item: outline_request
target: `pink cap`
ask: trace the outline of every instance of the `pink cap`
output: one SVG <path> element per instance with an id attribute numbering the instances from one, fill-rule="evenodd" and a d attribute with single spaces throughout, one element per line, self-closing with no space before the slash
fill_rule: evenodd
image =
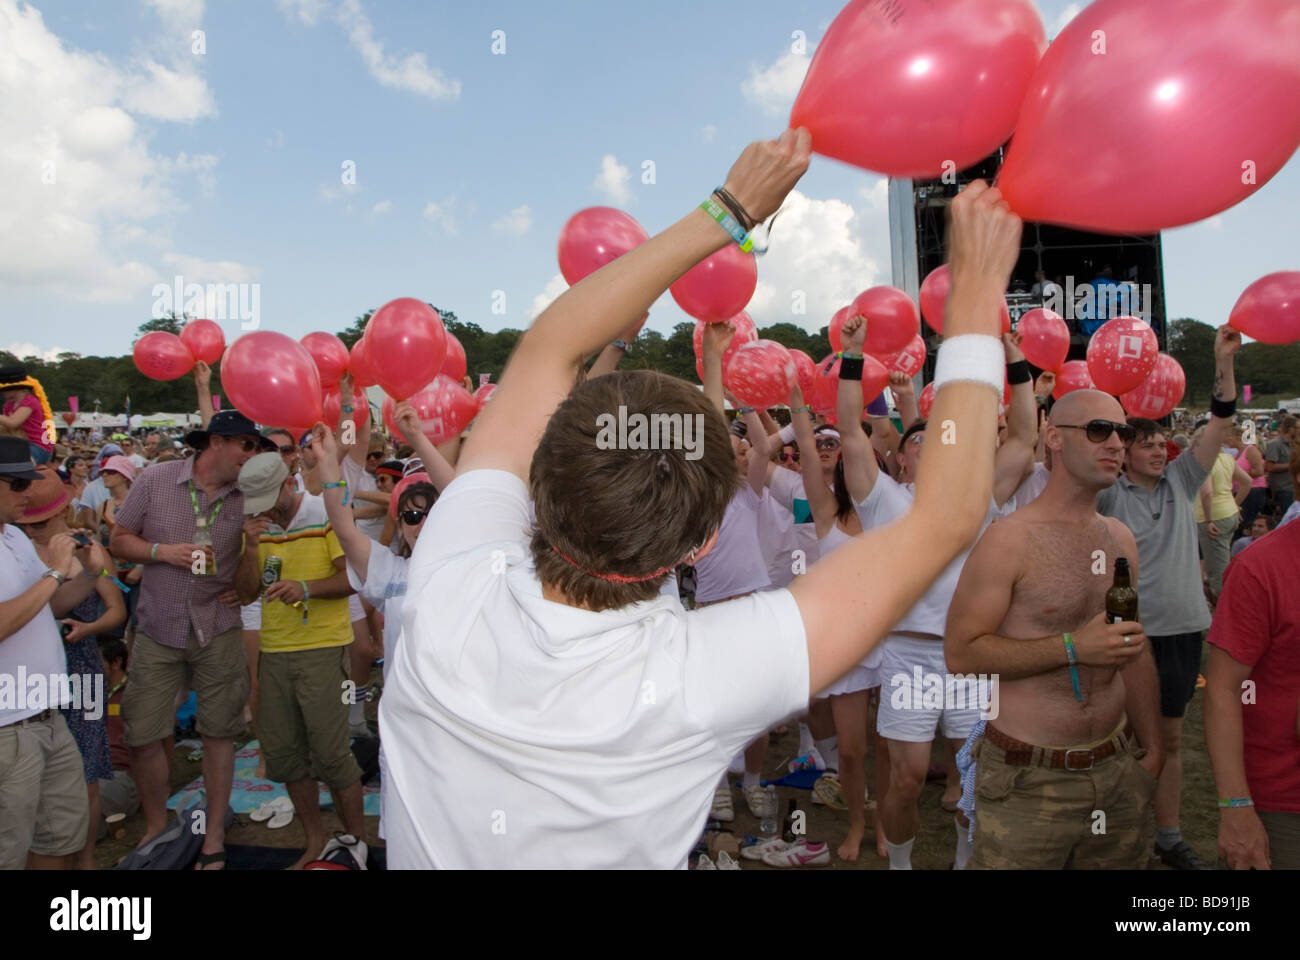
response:
<path id="1" fill-rule="evenodd" d="M 124 456 L 120 455 L 115 455 L 108 458 L 101 467 L 101 473 L 106 470 L 116 472 L 127 478 L 128 482 L 133 481 L 136 470 L 132 462 Z"/>

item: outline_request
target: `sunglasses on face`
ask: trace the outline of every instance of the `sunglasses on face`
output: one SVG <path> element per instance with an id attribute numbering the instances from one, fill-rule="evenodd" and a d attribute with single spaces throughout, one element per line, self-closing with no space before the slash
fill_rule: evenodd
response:
<path id="1" fill-rule="evenodd" d="M 7 483 L 14 493 L 20 493 L 26 491 L 30 486 L 32 482 L 30 479 L 22 478 L 0 478 L 0 479 Z"/>
<path id="2" fill-rule="evenodd" d="M 838 439 L 831 437 L 825 437 L 816 439 L 816 446 L 818 450 L 835 450 L 840 448 L 840 442 Z"/>
<path id="3" fill-rule="evenodd" d="M 246 453 L 253 452 L 259 449 L 260 445 L 260 441 L 247 437 L 232 438 L 228 438 L 228 442 L 237 443 L 241 450 Z"/>
<path id="4" fill-rule="evenodd" d="M 428 510 L 409 509 L 402 511 L 400 515 L 403 522 L 412 526 L 418 525 L 428 515 Z"/>
<path id="5" fill-rule="evenodd" d="M 1112 432 L 1117 433 L 1121 441 L 1126 444 L 1131 443 L 1136 436 L 1136 428 L 1128 424 L 1115 422 L 1103 419 L 1094 419 L 1083 425 L 1069 425 L 1061 424 L 1057 426 L 1064 428 L 1085 430 L 1087 438 L 1091 443 L 1102 443 L 1108 440 Z"/>
<path id="6" fill-rule="evenodd" d="M 798 463 L 800 458 L 798 453 L 784 453 L 782 458 L 785 462 Z"/>
<path id="7" fill-rule="evenodd" d="M 296 452 L 296 448 L 291 445 L 279 445 L 277 449 L 281 455 L 287 456 Z"/>
<path id="8" fill-rule="evenodd" d="M 372 459 L 383 459 L 383 453 L 378 451 L 375 452 L 369 452 L 366 458 L 367 460 Z"/>

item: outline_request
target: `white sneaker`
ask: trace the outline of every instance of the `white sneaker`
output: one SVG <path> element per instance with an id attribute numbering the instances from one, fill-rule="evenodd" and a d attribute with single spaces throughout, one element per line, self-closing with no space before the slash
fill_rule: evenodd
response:
<path id="1" fill-rule="evenodd" d="M 758 842 L 741 847 L 740 856 L 745 859 L 754 860 L 762 860 L 764 855 L 769 852 L 774 852 L 783 850 L 791 845 L 778 835 Z"/>
<path id="2" fill-rule="evenodd" d="M 710 818 L 723 822 L 732 822 L 735 818 L 734 808 L 729 786 L 721 785 L 715 791 L 713 804 L 710 814 Z"/>
<path id="3" fill-rule="evenodd" d="M 754 817 L 762 819 L 766 792 L 760 784 L 748 787 L 743 787 L 742 791 L 745 801 L 750 812 Z"/>
<path id="4" fill-rule="evenodd" d="M 829 847 L 826 843 L 809 844 L 806 840 L 800 839 L 781 850 L 768 851 L 762 858 L 762 862 L 773 867 L 791 867 L 822 866 L 830 863 Z"/>
<path id="5" fill-rule="evenodd" d="M 739 863 L 735 860 L 724 850 L 718 853 L 716 868 L 718 870 L 727 870 L 738 871 L 742 869 Z"/>
<path id="6" fill-rule="evenodd" d="M 718 868 L 709 858 L 706 854 L 700 854 L 697 861 L 696 870 L 717 870 Z"/>

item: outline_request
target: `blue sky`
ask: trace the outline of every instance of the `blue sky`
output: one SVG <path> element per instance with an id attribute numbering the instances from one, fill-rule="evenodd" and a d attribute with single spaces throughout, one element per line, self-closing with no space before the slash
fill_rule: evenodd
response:
<path id="1" fill-rule="evenodd" d="M 0 2 L 0 104 L 0 259 L 1 347 L 29 352 L 122 353 L 155 304 L 154 286 L 181 274 L 187 282 L 258 284 L 262 327 L 293 335 L 345 328 L 358 313 L 399 296 L 420 296 L 488 329 L 523 326 L 561 289 L 554 248 L 561 225 L 576 210 L 599 203 L 624 207 L 654 233 L 684 214 L 718 184 L 745 143 L 781 131 L 807 59 L 791 53 L 792 32 L 803 30 L 811 52 L 842 4 L 834 0 L 733 3 L 425 3 L 366 0 L 46 0 L 32 4 Z M 750 310 L 760 326 L 789 319 L 815 330 L 859 290 L 890 280 L 887 207 L 882 177 L 816 157 L 759 267 L 760 286 Z M 1264 273 L 1300 267 L 1300 161 L 1295 160 L 1249 200 L 1204 223 L 1165 233 L 1168 314 L 1222 322 L 1241 290 Z M 1050 37 L 1081 5 L 1038 0 Z M 685 318 L 667 296 L 652 312 L 650 327 L 665 331 Z M 791 315 L 794 290 L 808 293 L 808 313 Z M 492 53 L 496 30 L 504 31 L 505 54 Z M 355 183 L 342 182 L 348 162 L 355 164 Z M 654 183 L 642 183 L 647 160 L 653 163 Z M 228 320 L 227 339 L 240 333 L 238 319 Z"/>

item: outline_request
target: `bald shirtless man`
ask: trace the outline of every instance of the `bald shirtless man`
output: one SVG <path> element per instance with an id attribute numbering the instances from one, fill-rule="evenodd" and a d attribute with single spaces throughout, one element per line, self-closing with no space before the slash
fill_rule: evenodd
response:
<path id="1" fill-rule="evenodd" d="M 1097 494 L 1117 481 L 1130 428 L 1116 399 L 1098 391 L 1074 391 L 1055 404 L 1044 439 L 1054 464 L 1046 488 L 1036 500 L 987 529 L 966 563 L 948 614 L 944 653 L 953 674 L 988 674 L 1000 677 L 1000 710 L 978 744 L 973 869 L 1146 868 L 1154 833 L 1152 803 L 1162 760 L 1159 720 L 1159 693 L 1155 664 L 1138 622 L 1105 623 L 1104 606 L 1117 558 L 1126 557 L 1136 584 L 1138 553 L 1134 536 L 1122 522 L 1096 513 Z"/>

